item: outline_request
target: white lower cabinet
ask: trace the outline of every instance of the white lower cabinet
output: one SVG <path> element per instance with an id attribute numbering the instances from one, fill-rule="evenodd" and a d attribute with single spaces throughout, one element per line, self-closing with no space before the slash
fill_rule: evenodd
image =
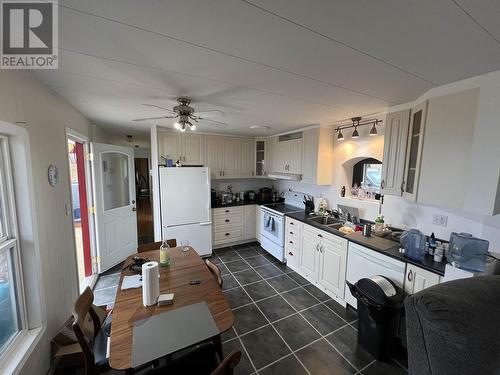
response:
<path id="1" fill-rule="evenodd" d="M 406 269 L 404 287 L 405 292 L 409 294 L 413 294 L 432 286 L 440 283 L 441 279 L 440 275 L 434 273 L 408 263 Z"/>
<path id="2" fill-rule="evenodd" d="M 256 238 L 256 205 L 248 205 L 244 206 L 244 239 L 251 239 Z"/>
<path id="3" fill-rule="evenodd" d="M 256 225 L 255 223 L 256 238 L 259 243 L 261 242 L 261 209 L 260 205 L 256 205 L 256 221 L 255 219 Z"/>
<path id="4" fill-rule="evenodd" d="M 287 264 L 293 269 L 313 283 L 332 297 L 338 300 L 343 300 L 347 259 L 347 240 L 338 236 L 329 233 L 306 224 L 305 225 L 287 217 L 286 228 L 286 241 L 285 246 L 286 252 Z"/>
<path id="5" fill-rule="evenodd" d="M 247 205 L 243 206 L 239 206 L 216 208 L 212 209 L 213 246 L 225 244 L 225 245 L 242 241 L 256 238 L 256 227 L 257 223 L 256 214 L 256 205 Z"/>

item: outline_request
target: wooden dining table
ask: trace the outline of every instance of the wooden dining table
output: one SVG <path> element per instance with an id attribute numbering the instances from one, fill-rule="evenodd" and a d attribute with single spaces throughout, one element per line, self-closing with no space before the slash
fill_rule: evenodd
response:
<path id="1" fill-rule="evenodd" d="M 113 309 L 110 342 L 109 364 L 111 368 L 118 370 L 132 370 L 132 362 L 133 328 L 136 321 L 185 306 L 201 302 L 206 303 L 219 331 L 219 335 L 214 340 L 220 355 L 222 350 L 220 335 L 231 328 L 233 324 L 233 315 L 229 305 L 221 289 L 203 260 L 192 247 L 187 251 L 183 251 L 181 247 L 175 247 L 170 250 L 171 265 L 164 267 L 160 267 L 160 294 L 167 293 L 174 293 L 174 305 L 160 307 L 156 305 L 148 307 L 143 307 L 142 296 L 142 288 L 121 290 L 121 286 L 124 276 L 138 274 L 127 269 L 133 261 L 132 257 L 137 256 L 159 262 L 159 250 L 155 250 L 132 255 L 125 261 L 120 280 Z M 199 280 L 200 284 L 190 285 L 192 280 Z"/>

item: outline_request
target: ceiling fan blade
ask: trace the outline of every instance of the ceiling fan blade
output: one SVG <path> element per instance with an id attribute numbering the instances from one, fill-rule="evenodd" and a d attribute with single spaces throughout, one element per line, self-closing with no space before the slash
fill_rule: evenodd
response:
<path id="1" fill-rule="evenodd" d="M 228 123 L 225 123 L 218 121 L 201 117 L 198 117 L 198 120 L 211 122 L 213 124 L 206 124 L 207 126 L 211 126 L 215 127 L 224 128 L 230 125 L 226 124 Z"/>
<path id="2" fill-rule="evenodd" d="M 156 105 L 152 104 L 142 104 L 142 105 L 150 107 L 154 107 L 160 109 L 165 110 L 171 113 L 176 113 L 171 109 L 170 109 Z"/>
<path id="3" fill-rule="evenodd" d="M 151 117 L 145 118 L 133 119 L 131 120 L 137 122 L 151 120 L 167 119 L 176 118 L 176 116 L 161 116 L 159 117 Z"/>
<path id="4" fill-rule="evenodd" d="M 202 113 L 206 114 L 210 114 L 213 113 L 213 114 L 217 113 L 221 115 L 221 116 L 225 116 L 227 114 L 221 110 L 206 110 L 204 111 L 195 111 L 194 115 L 198 116 L 197 115 Z"/>

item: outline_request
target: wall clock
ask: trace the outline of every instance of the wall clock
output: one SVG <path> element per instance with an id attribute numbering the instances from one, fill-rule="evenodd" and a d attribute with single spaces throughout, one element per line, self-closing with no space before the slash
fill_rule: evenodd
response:
<path id="1" fill-rule="evenodd" d="M 54 187 L 55 186 L 59 183 L 60 176 L 58 167 L 56 165 L 52 164 L 48 166 L 48 181 L 50 185 L 50 186 Z"/>

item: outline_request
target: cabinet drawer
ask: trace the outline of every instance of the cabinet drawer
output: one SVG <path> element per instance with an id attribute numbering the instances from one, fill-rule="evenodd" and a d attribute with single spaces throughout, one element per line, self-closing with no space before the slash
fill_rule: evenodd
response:
<path id="1" fill-rule="evenodd" d="M 286 236 L 285 243 L 286 245 L 299 246 L 300 244 L 300 236 L 296 234 L 292 235 L 291 236 L 288 232 Z"/>
<path id="2" fill-rule="evenodd" d="M 216 244 L 235 241 L 239 240 L 243 238 L 242 233 L 242 228 L 228 228 L 230 229 L 219 231 L 217 228 L 217 230 L 214 234 L 214 240 L 215 244 Z"/>
<path id="3" fill-rule="evenodd" d="M 302 231 L 303 223 L 299 221 L 291 218 L 290 217 L 286 217 L 286 227 L 289 229 L 291 229 L 296 232 L 299 233 Z"/>
<path id="4" fill-rule="evenodd" d="M 214 217 L 232 215 L 243 214 L 243 207 L 239 206 L 241 207 L 225 207 L 213 209 L 213 213 Z"/>
<path id="5" fill-rule="evenodd" d="M 242 226 L 243 220 L 243 215 L 241 214 L 228 214 L 224 216 L 222 216 L 214 215 L 213 222 L 215 227 L 228 226 Z"/>
<path id="6" fill-rule="evenodd" d="M 323 235 L 323 240 L 329 242 L 334 246 L 338 248 L 343 248 L 346 252 L 347 250 L 347 245 L 348 241 L 345 239 L 335 235 L 325 232 L 320 233 Z"/>
<path id="7" fill-rule="evenodd" d="M 288 244 L 288 242 L 285 246 L 285 257 L 287 261 L 288 264 L 297 265 L 299 264 L 299 258 L 300 256 L 299 249 L 298 245 L 292 244 Z"/>

